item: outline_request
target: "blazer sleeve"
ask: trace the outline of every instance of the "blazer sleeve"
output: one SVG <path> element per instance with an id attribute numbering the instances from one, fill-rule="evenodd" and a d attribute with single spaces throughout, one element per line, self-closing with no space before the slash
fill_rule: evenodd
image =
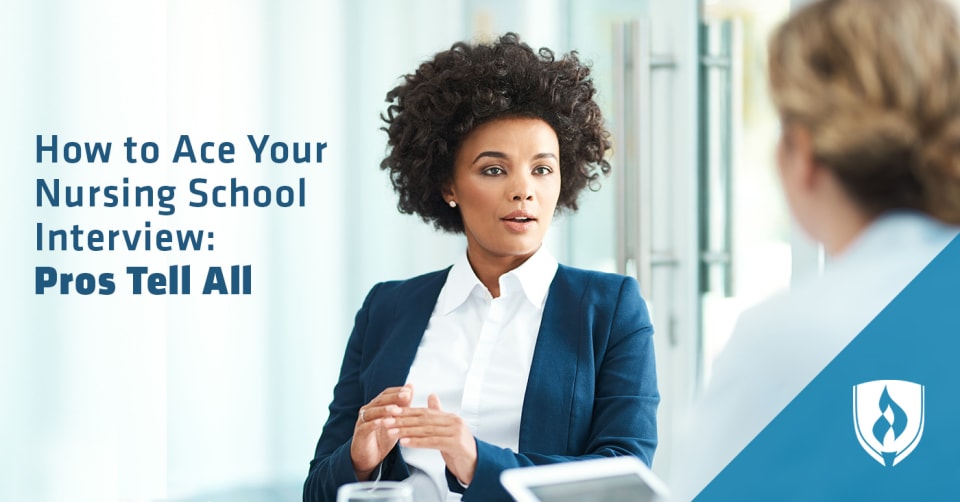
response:
<path id="1" fill-rule="evenodd" d="M 304 484 L 303 502 L 335 502 L 337 489 L 344 484 L 358 481 L 354 472 L 350 455 L 354 427 L 358 417 L 360 407 L 366 404 L 367 395 L 361 381 L 361 373 L 363 369 L 365 339 L 370 322 L 370 312 L 381 284 L 371 289 L 356 316 L 353 330 L 349 338 L 342 363 L 338 382 L 335 386 L 333 400 L 329 407 L 329 415 L 317 444 L 315 456 L 311 462 L 308 475 Z M 410 476 L 399 452 L 399 447 L 395 447 L 384 460 L 379 469 L 379 478 L 399 480 Z"/>
<path id="2" fill-rule="evenodd" d="M 588 324 L 593 331 L 594 363 L 579 364 L 583 367 L 595 366 L 592 411 L 573 409 L 570 414 L 588 414 L 582 422 L 587 425 L 574 433 L 586 436 L 581 446 L 568 447 L 563 455 L 529 451 L 515 452 L 477 439 L 478 459 L 473 481 L 465 490 L 448 471 L 447 476 L 451 491 L 463 493 L 463 501 L 512 501 L 500 483 L 500 474 L 505 469 L 594 458 L 633 455 L 650 466 L 657 444 L 656 416 L 659 399 L 655 366 L 652 325 L 636 280 L 631 277 L 622 277 L 612 316 L 595 316 Z M 580 387 L 574 392 L 584 392 Z"/>

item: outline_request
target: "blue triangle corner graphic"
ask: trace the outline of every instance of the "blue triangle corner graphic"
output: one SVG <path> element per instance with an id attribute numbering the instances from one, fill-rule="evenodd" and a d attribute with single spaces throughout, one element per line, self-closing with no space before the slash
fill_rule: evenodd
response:
<path id="1" fill-rule="evenodd" d="M 768 426 L 695 498 L 695 502 L 768 500 L 775 501 L 800 500 L 837 501 L 872 500 L 960 500 L 960 236 L 952 241 L 854 340 L 838 354 Z M 912 382 L 919 391 L 919 411 L 914 398 L 907 407 L 903 390 L 889 390 L 882 384 L 858 393 L 856 385 L 879 381 Z M 856 421 L 856 409 L 864 411 Z"/>

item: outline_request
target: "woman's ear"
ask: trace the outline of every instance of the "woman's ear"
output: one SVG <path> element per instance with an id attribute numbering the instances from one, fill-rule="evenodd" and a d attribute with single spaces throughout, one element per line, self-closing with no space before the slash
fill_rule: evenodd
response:
<path id="1" fill-rule="evenodd" d="M 795 188 L 801 188 L 807 190 L 813 188 L 822 169 L 815 159 L 812 136 L 806 127 L 799 125 L 790 125 L 784 130 L 779 154 L 781 174 L 786 182 L 793 184 Z"/>
<path id="2" fill-rule="evenodd" d="M 441 194 L 445 202 L 449 204 L 452 201 L 456 201 L 456 195 L 452 185 L 452 183 L 446 183 L 441 189 Z"/>
<path id="3" fill-rule="evenodd" d="M 811 133 L 805 126 L 793 125 L 784 130 L 778 154 L 779 171 L 786 200 L 793 216 L 804 232 L 815 240 L 824 242 L 829 233 L 825 228 L 829 225 L 829 221 L 825 221 L 824 215 L 830 213 L 824 209 L 833 206 L 832 188 L 834 184 L 832 173 L 828 168 L 817 161 Z"/>

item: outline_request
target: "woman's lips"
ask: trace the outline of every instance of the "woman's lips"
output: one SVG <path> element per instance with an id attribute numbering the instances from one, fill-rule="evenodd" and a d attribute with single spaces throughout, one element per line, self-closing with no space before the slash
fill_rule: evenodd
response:
<path id="1" fill-rule="evenodd" d="M 509 230 L 517 233 L 521 233 L 526 231 L 534 225 L 537 221 L 535 217 L 531 214 L 521 210 L 518 210 L 510 213 L 502 218 L 501 219 Z"/>
<path id="2" fill-rule="evenodd" d="M 527 231 L 535 222 L 535 220 L 531 220 L 521 221 L 504 219 L 502 220 L 507 228 L 511 231 L 517 233 L 522 233 Z"/>

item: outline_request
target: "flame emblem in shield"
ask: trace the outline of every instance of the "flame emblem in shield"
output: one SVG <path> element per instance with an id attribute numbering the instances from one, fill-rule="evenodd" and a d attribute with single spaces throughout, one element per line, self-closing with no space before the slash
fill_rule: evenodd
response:
<path id="1" fill-rule="evenodd" d="M 856 434 L 861 447 L 872 457 L 884 466 L 893 467 L 913 452 L 922 437 L 924 421 L 924 407 L 925 391 L 924 386 L 912 382 L 897 380 L 877 380 L 853 386 L 853 415 Z"/>

